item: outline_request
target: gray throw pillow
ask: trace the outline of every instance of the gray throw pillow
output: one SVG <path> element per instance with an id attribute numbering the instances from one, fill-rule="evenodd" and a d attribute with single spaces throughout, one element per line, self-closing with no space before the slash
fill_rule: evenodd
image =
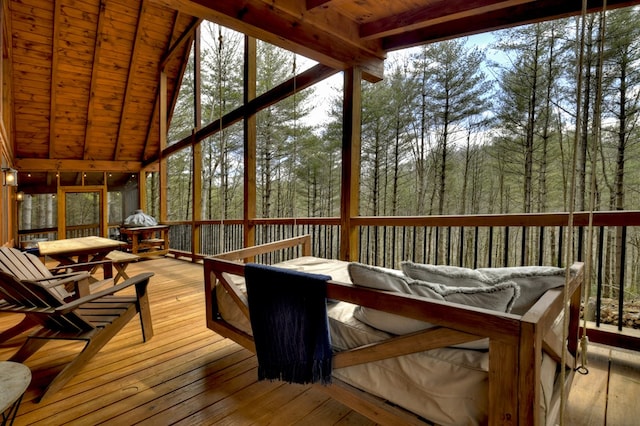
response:
<path id="1" fill-rule="evenodd" d="M 503 312 L 509 312 L 519 294 L 519 289 L 516 283 L 508 281 L 491 286 L 457 287 L 417 280 L 405 276 L 399 271 L 356 263 L 350 263 L 348 268 L 351 279 L 354 285 L 418 296 Z M 432 327 L 432 324 L 364 307 L 358 307 L 354 313 L 355 318 L 375 328 L 394 334 L 406 334 Z M 457 346 L 478 349 L 477 345 L 471 343 Z"/>
<path id="2" fill-rule="evenodd" d="M 464 287 L 485 286 L 492 286 L 507 281 L 514 281 L 520 288 L 520 295 L 515 301 L 510 312 L 519 315 L 524 315 L 547 290 L 563 286 L 565 281 L 563 268 L 543 266 L 506 267 L 473 269 L 444 265 L 423 264 L 406 261 L 401 264 L 404 274 L 414 279 L 454 286 Z"/>

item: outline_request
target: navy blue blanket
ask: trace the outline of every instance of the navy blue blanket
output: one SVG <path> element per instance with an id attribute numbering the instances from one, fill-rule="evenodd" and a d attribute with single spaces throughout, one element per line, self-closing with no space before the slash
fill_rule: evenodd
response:
<path id="1" fill-rule="evenodd" d="M 269 266 L 249 263 L 245 267 L 245 274 L 250 316 L 258 362 L 258 380 L 282 380 L 291 383 L 330 383 L 332 355 L 326 307 L 326 281 L 331 279 L 330 276 L 306 273 Z"/>

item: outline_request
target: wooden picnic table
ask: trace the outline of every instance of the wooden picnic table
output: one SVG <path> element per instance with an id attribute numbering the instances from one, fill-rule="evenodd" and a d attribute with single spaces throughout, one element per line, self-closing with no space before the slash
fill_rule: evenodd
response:
<path id="1" fill-rule="evenodd" d="M 112 250 L 120 248 L 126 245 L 124 242 L 96 236 L 90 236 L 88 237 L 83 237 L 49 241 L 44 241 L 38 242 L 38 247 L 40 255 L 49 257 L 57 261 L 63 266 L 68 266 L 74 270 L 87 270 L 92 274 L 97 268 L 96 264 L 73 268 L 74 265 L 91 263 L 103 261 Z M 107 262 L 102 264 L 104 269 L 104 278 L 113 278 L 112 262 Z"/>

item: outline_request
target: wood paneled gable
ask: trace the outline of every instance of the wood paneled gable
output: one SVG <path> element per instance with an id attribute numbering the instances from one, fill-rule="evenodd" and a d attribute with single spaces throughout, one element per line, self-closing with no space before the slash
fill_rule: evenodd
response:
<path id="1" fill-rule="evenodd" d="M 15 124 L 14 136 L 17 168 L 33 170 L 33 159 L 39 159 L 39 170 L 66 169 L 71 159 L 85 161 L 89 164 L 78 170 L 96 168 L 96 162 L 106 162 L 107 170 L 135 169 L 139 170 L 144 161 L 159 156 L 157 99 L 160 64 L 164 64 L 169 92 L 177 93 L 184 62 L 189 53 L 190 43 L 183 43 L 168 56 L 176 40 L 184 38 L 184 32 L 191 32 L 197 19 L 150 1 L 110 0 L 11 0 L 10 5 L 13 49 Z"/>

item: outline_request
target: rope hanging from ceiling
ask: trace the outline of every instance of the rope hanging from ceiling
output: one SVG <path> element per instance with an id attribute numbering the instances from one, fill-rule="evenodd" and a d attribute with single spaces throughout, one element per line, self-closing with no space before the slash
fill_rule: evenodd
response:
<path id="1" fill-rule="evenodd" d="M 576 189 L 577 151 L 580 142 L 587 143 L 581 140 L 581 135 L 578 124 L 582 114 L 582 93 L 586 23 L 587 0 L 583 0 L 579 26 L 580 34 L 576 33 L 576 40 L 578 59 L 576 101 L 576 126 L 574 134 L 571 183 L 571 191 L 568 222 L 568 248 L 566 252 L 566 281 L 564 289 L 564 304 L 563 341 L 566 342 L 568 338 L 568 285 L 571 274 L 570 265 L 572 264 L 573 248 L 574 220 Z M 600 112 L 601 114 L 603 57 L 606 23 L 607 0 L 603 0 L 599 30 L 600 36 L 598 46 L 598 64 L 596 96 L 594 110 L 594 139 L 592 144 L 591 167 L 591 177 L 589 197 L 589 211 L 586 244 L 587 248 L 586 253 L 583 283 L 583 305 L 586 310 L 590 294 L 593 248 L 593 214 L 595 207 L 596 178 L 595 169 L 597 150 L 600 143 L 601 129 Z M 588 343 L 586 315 L 583 315 L 582 335 L 580 339 L 579 352 L 580 360 L 576 370 L 582 374 L 588 374 Z M 567 396 L 565 388 L 567 354 L 563 349 L 561 360 L 561 393 L 560 424 L 564 425 Z"/>

